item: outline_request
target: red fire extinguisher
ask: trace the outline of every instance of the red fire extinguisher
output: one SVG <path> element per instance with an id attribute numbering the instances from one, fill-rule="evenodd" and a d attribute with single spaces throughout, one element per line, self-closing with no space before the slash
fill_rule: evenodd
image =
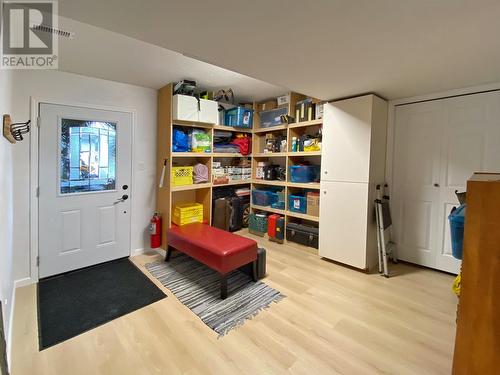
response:
<path id="1" fill-rule="evenodd" d="M 154 214 L 150 222 L 149 228 L 150 234 L 150 247 L 153 248 L 157 248 L 161 246 L 161 239 L 162 221 L 161 217 L 158 213 L 154 213 Z"/>

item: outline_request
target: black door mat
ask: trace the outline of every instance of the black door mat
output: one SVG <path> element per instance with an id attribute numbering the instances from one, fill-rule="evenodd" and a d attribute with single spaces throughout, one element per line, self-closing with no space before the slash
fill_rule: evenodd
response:
<path id="1" fill-rule="evenodd" d="M 40 350 L 44 349 L 76 336 L 91 329 L 167 297 L 153 282 L 130 262 L 128 257 L 75 271 L 40 280 L 38 284 L 38 321 Z"/>

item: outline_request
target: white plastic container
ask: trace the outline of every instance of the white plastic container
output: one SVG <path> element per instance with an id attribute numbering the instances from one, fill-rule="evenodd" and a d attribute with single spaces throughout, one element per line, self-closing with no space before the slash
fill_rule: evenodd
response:
<path id="1" fill-rule="evenodd" d="M 200 107 L 201 109 L 199 113 L 199 120 L 197 121 L 203 122 L 217 124 L 219 120 L 218 103 L 212 100 L 200 99 Z"/>
<path id="2" fill-rule="evenodd" d="M 181 120 L 211 123 L 215 124 L 218 123 L 219 112 L 218 111 L 218 105 L 216 101 L 201 99 L 199 103 L 197 98 L 192 96 L 178 94 L 173 96 L 172 107 L 173 105 L 173 111 L 172 115 L 174 120 Z"/>
<path id="3" fill-rule="evenodd" d="M 173 111 L 172 115 L 174 120 L 199 121 L 198 101 L 195 97 L 191 96 L 177 94 L 173 96 Z"/>

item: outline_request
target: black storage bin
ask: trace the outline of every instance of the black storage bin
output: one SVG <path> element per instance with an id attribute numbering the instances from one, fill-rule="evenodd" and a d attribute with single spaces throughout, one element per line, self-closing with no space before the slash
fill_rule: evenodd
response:
<path id="1" fill-rule="evenodd" d="M 286 229 L 286 239 L 289 241 L 295 242 L 303 245 L 312 247 L 318 249 L 319 245 L 319 228 L 308 225 L 302 224 L 292 223 L 288 223 Z"/>

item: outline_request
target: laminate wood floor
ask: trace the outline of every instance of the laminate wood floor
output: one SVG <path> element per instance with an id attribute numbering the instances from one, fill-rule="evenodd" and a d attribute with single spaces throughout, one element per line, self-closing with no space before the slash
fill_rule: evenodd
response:
<path id="1" fill-rule="evenodd" d="M 398 275 L 388 280 L 376 274 L 368 275 L 321 259 L 311 251 L 296 246 L 275 244 L 245 233 L 258 241 L 268 250 L 266 283 L 288 296 L 221 339 L 154 279 L 167 293 L 167 298 L 40 352 L 38 346 L 36 285 L 17 289 L 14 316 L 12 359 L 12 375 L 55 374 L 59 375 L 94 374 L 191 374 L 315 374 L 413 374 L 417 375 L 450 374 L 455 332 L 456 297 L 450 292 L 453 276 L 404 264 L 392 266 Z M 157 254 L 135 256 L 132 260 L 149 276 L 143 265 L 162 258 Z"/>

